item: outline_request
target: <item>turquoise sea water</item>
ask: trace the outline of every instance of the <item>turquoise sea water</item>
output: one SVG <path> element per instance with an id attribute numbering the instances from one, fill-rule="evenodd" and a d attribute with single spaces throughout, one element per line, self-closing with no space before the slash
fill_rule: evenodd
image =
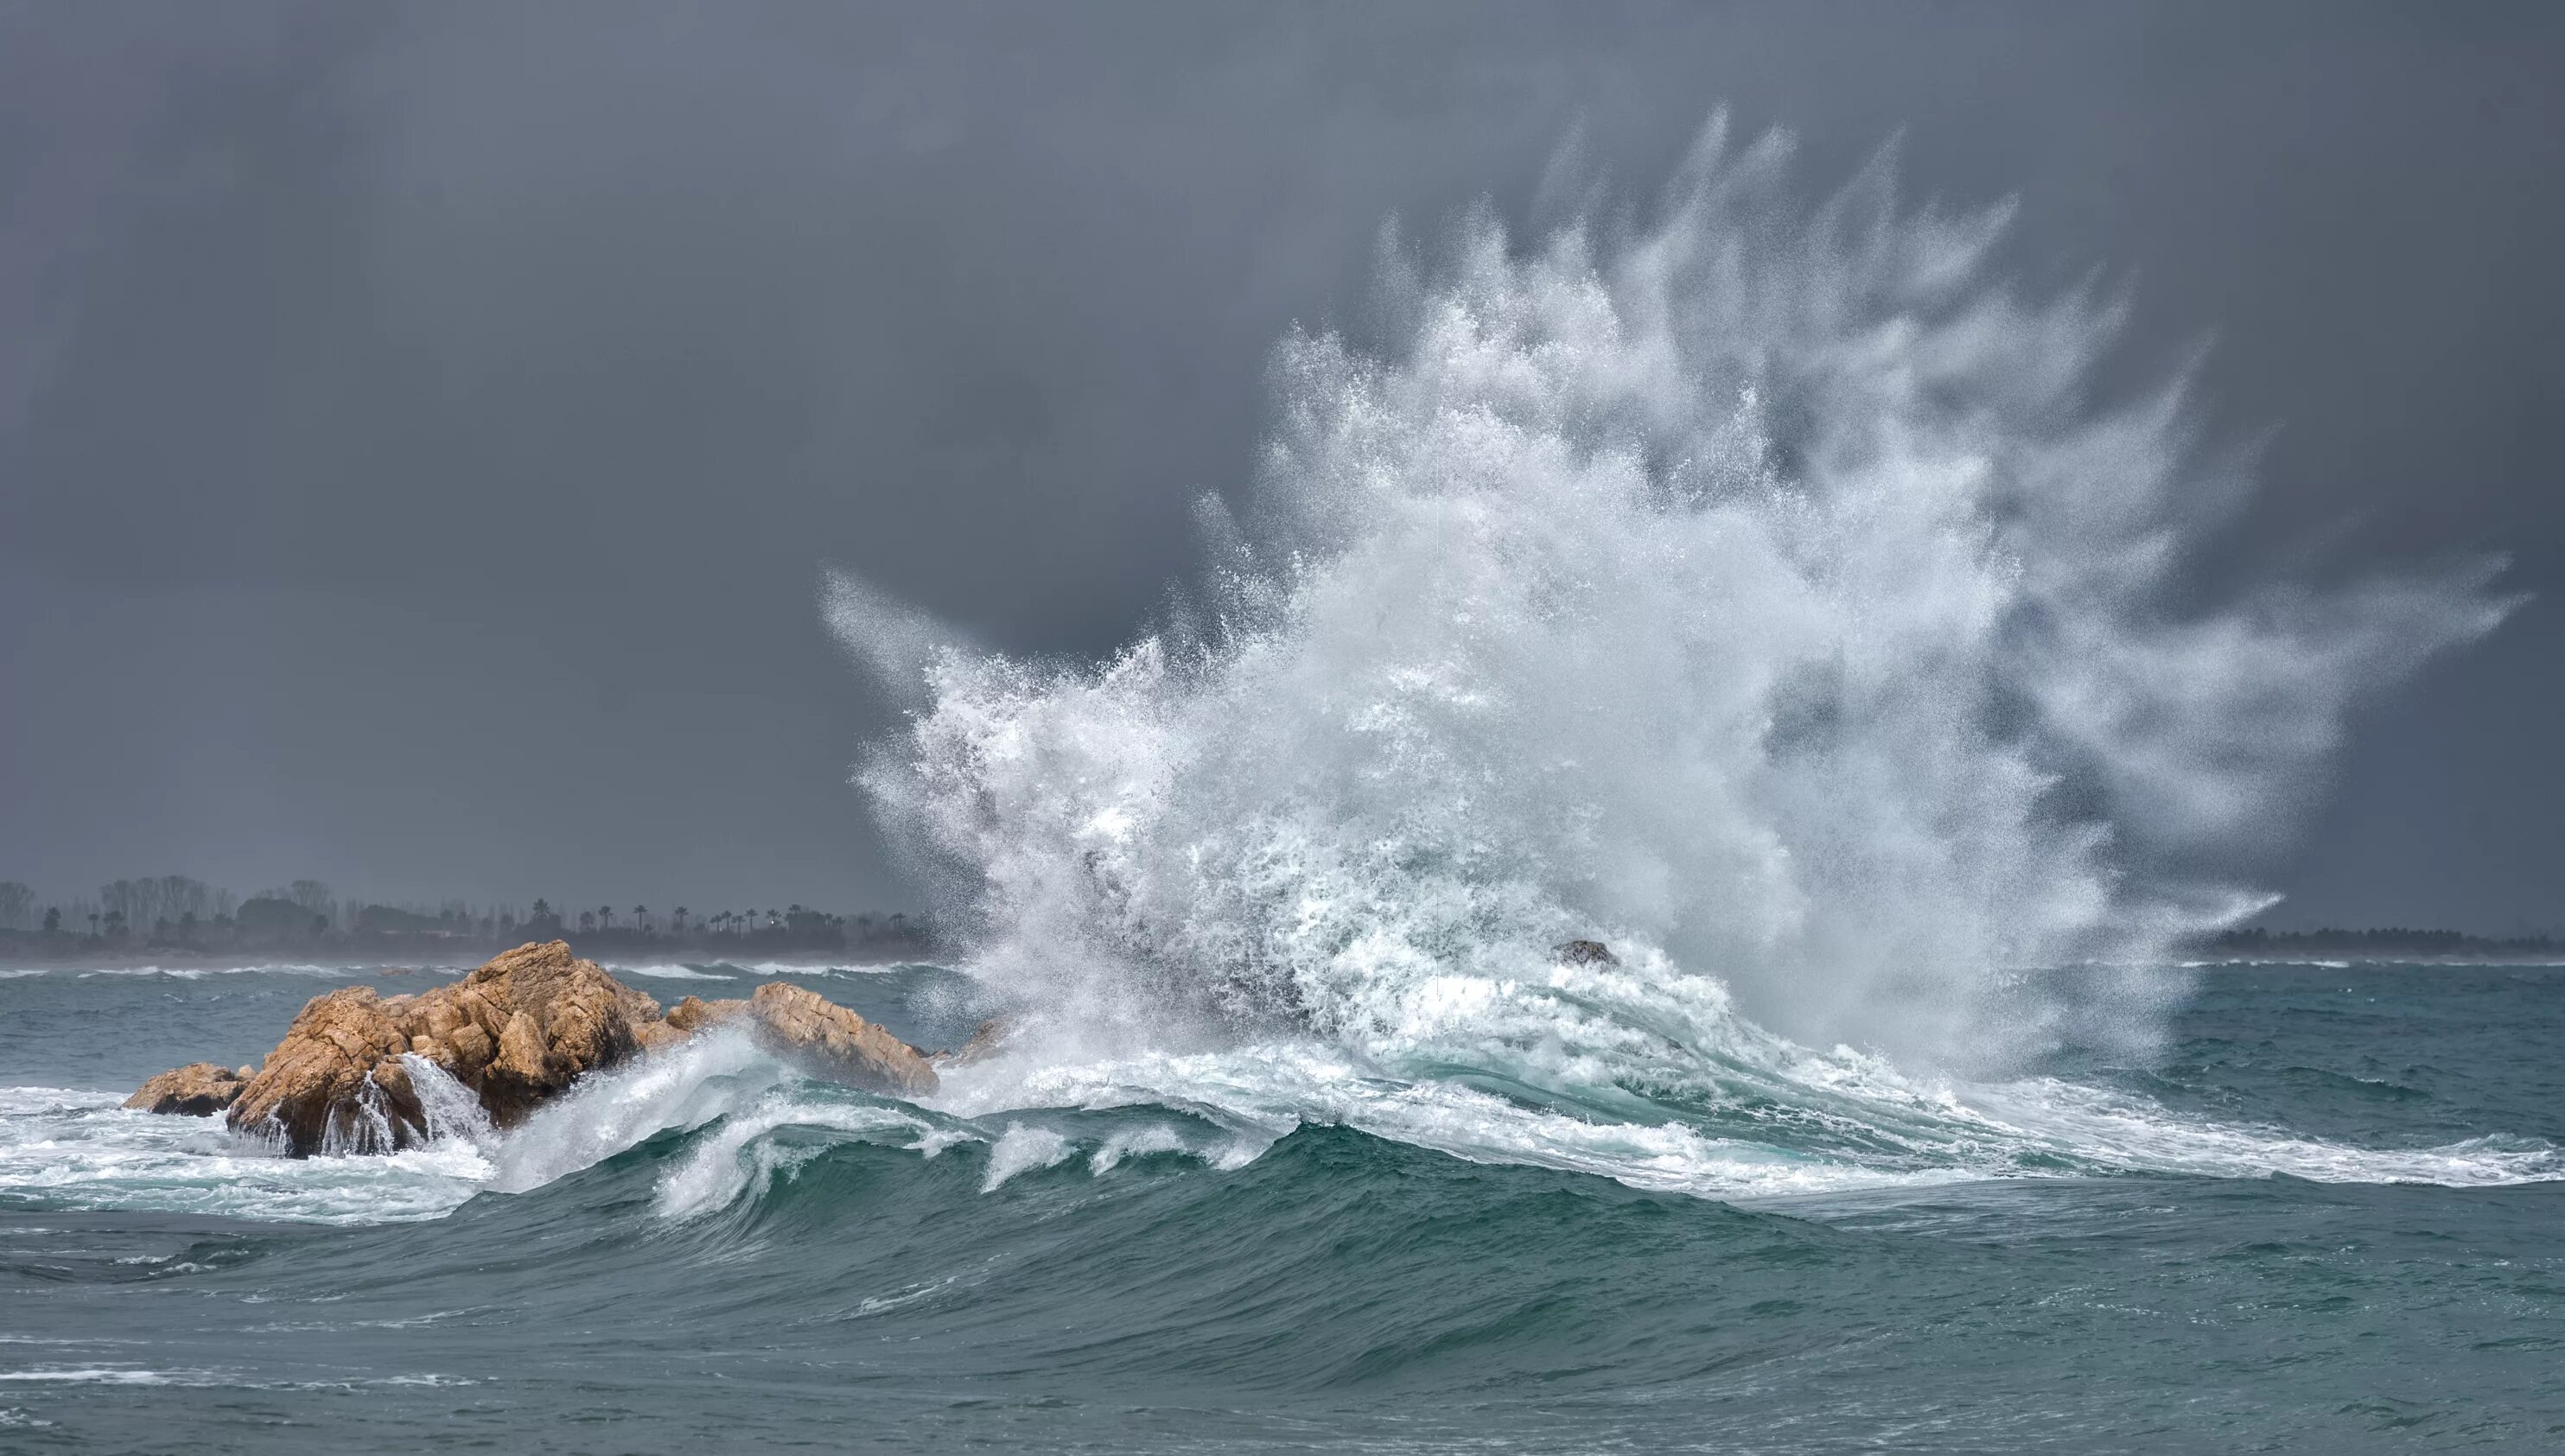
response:
<path id="1" fill-rule="evenodd" d="M 140 1077 L 183 1060 L 254 1058 L 310 994 L 352 980 L 411 990 L 424 979 L 322 967 L 14 974 L 0 982 L 0 1451 L 660 1451 L 792 1449 L 2003 1451 L 2560 1450 L 2565 1428 L 2565 969 L 2267 965 L 2201 969 L 2163 1049 L 2140 1059 L 2062 1056 L 2030 1077 L 1982 1086 L 1584 1093 L 1448 1069 L 1434 1080 L 1333 1063 L 1316 1048 L 1261 1047 L 1152 1066 L 965 1075 L 925 1108 L 800 1082 L 741 1044 L 714 1044 L 606 1081 L 506 1137 L 386 1158 L 281 1160 L 208 1123 L 115 1108 Z M 982 1010 L 958 976 L 910 968 L 782 971 L 930 1045 L 956 1040 Z M 722 966 L 617 968 L 662 997 L 740 990 L 769 972 Z"/>

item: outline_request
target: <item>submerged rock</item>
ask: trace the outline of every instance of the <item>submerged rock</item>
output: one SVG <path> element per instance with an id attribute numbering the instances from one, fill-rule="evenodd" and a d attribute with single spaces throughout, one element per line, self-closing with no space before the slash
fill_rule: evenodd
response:
<path id="1" fill-rule="evenodd" d="M 194 1063 L 149 1078 L 122 1106 L 156 1113 L 211 1116 L 231 1106 L 252 1075 L 251 1069 L 229 1070 L 212 1063 Z"/>
<path id="2" fill-rule="evenodd" d="M 932 1054 L 928 1060 L 937 1069 L 966 1067 L 995 1055 L 1019 1030 L 1019 1019 L 1013 1016 L 1002 1016 L 984 1021 L 961 1047 Z"/>
<path id="3" fill-rule="evenodd" d="M 495 1127 L 512 1125 L 586 1075 L 686 1041 L 697 1031 L 735 1021 L 748 1022 L 761 1044 L 815 1076 L 870 1091 L 913 1097 L 936 1089 L 936 1075 L 926 1056 L 853 1012 L 785 982 L 762 985 L 751 1000 L 704 1002 L 690 995 L 663 1017 L 659 1004 L 554 940 L 508 951 L 454 983 L 386 1000 L 369 987 L 342 988 L 309 1001 L 260 1068 L 232 1073 L 201 1063 L 153 1078 L 126 1105 L 158 1111 L 226 1112 L 233 1128 L 275 1136 L 292 1153 L 388 1151 L 422 1142 L 429 1134 L 426 1102 L 416 1082 L 426 1063 L 472 1094 Z"/>

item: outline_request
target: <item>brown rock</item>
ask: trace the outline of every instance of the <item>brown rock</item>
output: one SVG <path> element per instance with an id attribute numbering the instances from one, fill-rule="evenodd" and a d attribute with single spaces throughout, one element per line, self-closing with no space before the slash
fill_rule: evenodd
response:
<path id="1" fill-rule="evenodd" d="M 234 1072 L 210 1063 L 193 1063 L 148 1079 L 122 1105 L 155 1113 L 211 1116 L 231 1105 L 252 1074 L 249 1068 Z"/>
<path id="2" fill-rule="evenodd" d="M 783 982 L 773 982 L 757 987 L 749 1006 L 761 1044 L 815 1076 L 873 1092 L 909 1096 L 932 1092 L 938 1085 L 937 1073 L 922 1054 L 881 1028 L 808 990 Z"/>
<path id="3" fill-rule="evenodd" d="M 234 1127 L 270 1127 L 299 1155 L 330 1148 L 376 1150 L 405 1146 L 423 1138 L 424 1117 L 401 1055 L 415 1053 L 473 1091 L 496 1125 L 509 1125 L 588 1072 L 610 1067 L 639 1053 L 646 1037 L 661 1044 L 659 1005 L 557 942 L 526 945 L 495 958 L 456 983 L 384 1001 L 367 988 L 347 988 L 311 1002 L 231 1111 Z"/>
<path id="4" fill-rule="evenodd" d="M 293 1153 L 393 1150 L 425 1140 L 426 1119 L 410 1057 L 431 1065 L 473 1092 L 495 1126 L 511 1125 L 584 1075 L 681 1042 L 704 1028 L 745 1020 L 763 1044 L 813 1075 L 877 1092 L 911 1096 L 935 1090 L 936 1074 L 922 1054 L 850 1011 L 785 982 L 759 988 L 753 1000 L 705 1002 L 689 996 L 663 1018 L 658 1004 L 556 941 L 513 949 L 451 984 L 385 1000 L 369 987 L 347 987 L 310 1001 L 260 1068 L 233 1076 L 207 1064 L 167 1074 L 143 1089 L 157 1099 L 162 1083 L 196 1073 L 245 1084 L 203 1109 L 209 1113 L 228 1104 L 231 1126 L 275 1134 Z"/>
<path id="5" fill-rule="evenodd" d="M 273 1132 L 298 1156 L 324 1150 L 378 1151 L 407 1146 L 423 1139 L 424 1118 L 405 1077 L 397 1082 L 398 1092 L 373 1079 L 377 1066 L 406 1052 L 408 1043 L 371 987 L 348 987 L 320 996 L 308 1003 L 262 1069 L 230 1104 L 228 1118 L 234 1128 Z"/>
<path id="6" fill-rule="evenodd" d="M 709 1026 L 721 1025 L 747 1015 L 751 1003 L 744 999 L 731 999 L 708 1002 L 689 994 L 667 1013 L 665 1024 L 690 1034 Z"/>
<path id="7" fill-rule="evenodd" d="M 1595 964 L 1617 964 L 1617 959 L 1603 943 L 1586 939 L 1575 939 L 1564 942 L 1553 948 L 1553 953 L 1562 963 L 1572 965 Z"/>
<path id="8" fill-rule="evenodd" d="M 655 1052 L 686 1043 L 691 1037 L 685 1029 L 675 1026 L 664 1020 L 635 1023 L 633 1029 L 642 1052 Z"/>

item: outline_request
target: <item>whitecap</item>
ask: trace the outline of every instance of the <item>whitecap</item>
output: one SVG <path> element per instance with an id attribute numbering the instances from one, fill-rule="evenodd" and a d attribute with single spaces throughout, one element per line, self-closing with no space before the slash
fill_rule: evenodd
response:
<path id="1" fill-rule="evenodd" d="M 991 1192 L 1023 1173 L 1055 1166 L 1070 1156 L 1073 1147 L 1065 1136 L 1051 1129 L 1019 1123 L 1011 1123 L 992 1146 L 988 1167 L 981 1186 L 982 1193 Z"/>

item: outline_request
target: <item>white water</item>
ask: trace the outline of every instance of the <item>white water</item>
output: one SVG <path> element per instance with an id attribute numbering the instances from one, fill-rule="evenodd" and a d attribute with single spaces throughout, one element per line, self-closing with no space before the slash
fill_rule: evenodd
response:
<path id="1" fill-rule="evenodd" d="M 971 970 L 1125 1048 L 1163 1045 L 1188 1009 L 1245 1029 L 1303 1028 L 1388 1070 L 1456 1062 L 1539 1081 L 1610 1079 L 1659 1017 L 1718 1001 L 1804 1044 L 1876 1047 L 1911 1065 L 1997 1070 L 2063 1040 L 2144 1045 L 2160 1027 L 2165 981 L 2093 971 L 2075 1008 L 2021 990 L 2006 967 L 2158 959 L 2173 935 L 2224 923 L 2263 901 L 2216 872 L 2299 807 L 2358 696 L 2499 618 L 2479 573 L 2316 590 L 2288 582 L 2204 607 L 2176 590 L 2189 548 L 2238 497 L 2237 472 L 2199 451 L 2179 384 L 2106 408 L 2085 392 L 2119 316 L 2086 293 L 2031 301 L 1989 275 L 2005 212 L 1898 211 L 1884 166 L 1814 209 L 1793 204 L 1778 137 L 1736 150 L 1716 121 L 1644 225 L 1614 234 L 1577 219 L 1525 247 L 1481 218 L 1431 277 L 1393 248 L 1385 350 L 1295 333 L 1276 353 L 1276 421 L 1247 510 L 1204 505 L 1209 582 L 1180 619 L 1093 667 L 1061 667 L 934 643 L 933 626 L 849 578 L 832 582 L 830 616 L 859 656 L 923 697 L 911 729 L 862 775 L 889 824 L 968 895 L 986 934 Z M 1555 987 L 1548 947 L 1571 936 L 1608 941 L 1628 968 L 1615 984 Z"/>
<path id="2" fill-rule="evenodd" d="M 1135 1160 L 1172 1156 L 1216 1171 L 1246 1167 L 1302 1124 L 1335 1124 L 1476 1161 L 1538 1166 L 1611 1178 L 1636 1187 L 1738 1201 L 1849 1193 L 1989 1179 L 2136 1172 L 2472 1186 L 2565 1178 L 2565 1157 L 2543 1143 L 2486 1136 L 2428 1147 L 2372 1148 L 2177 1113 L 2137 1097 L 2040 1078 L 1981 1085 L 1909 1078 L 1881 1059 L 1844 1050 L 1821 1056 L 1749 1028 L 1729 1027 L 1738 1048 L 1714 1073 L 1672 1047 L 1657 1057 L 1651 1097 L 1592 1083 L 1574 1097 L 1438 1076 L 1394 1077 L 1330 1044 L 1305 1037 L 1100 1059 L 1034 1026 L 999 1058 L 956 1071 L 924 1105 L 898 1103 L 805 1081 L 728 1032 L 590 1079 L 517 1128 L 494 1133 L 470 1096 L 415 1060 L 410 1070 L 429 1105 L 433 1141 L 401 1152 L 293 1158 L 205 1119 L 123 1111 L 116 1093 L 40 1088 L 0 1089 L 0 1205 L 148 1210 L 338 1224 L 438 1218 L 481 1192 L 532 1193 L 671 1130 L 692 1135 L 657 1179 L 654 1212 L 685 1220 L 754 1200 L 834 1143 L 860 1140 L 933 1158 L 960 1144 L 980 1144 L 979 1192 L 998 1197 L 1019 1179 L 1082 1156 L 1086 1176 L 1114 1177 Z"/>
<path id="3" fill-rule="evenodd" d="M 2364 1154 L 2248 1130 L 2214 1128 L 2017 1072 L 2061 1044 L 2144 1052 L 2187 982 L 2128 968 L 2266 902 L 2232 877 L 2305 803 L 2356 699 L 2500 618 L 2483 567 L 2320 590 L 2287 581 L 2208 604 L 2180 588 L 2193 549 L 2249 485 L 2200 446 L 2179 381 L 2112 405 L 2087 392 L 2120 314 L 2088 293 L 2028 300 L 1991 273 L 2006 212 L 1899 211 L 1884 165 L 1813 209 L 1792 200 L 1780 137 L 1736 150 L 1716 121 L 1644 224 L 1609 231 L 1579 216 L 1525 245 L 1480 217 L 1433 270 L 1385 248 L 1387 346 L 1295 333 L 1277 350 L 1275 426 L 1246 509 L 1205 501 L 1206 584 L 1168 624 L 1091 667 L 1019 660 L 966 647 L 855 579 L 831 579 L 829 617 L 857 657 L 918 698 L 911 728 L 860 776 L 888 824 L 967 904 L 983 935 L 968 969 L 1042 1011 L 1049 1063 L 955 1104 L 1173 1100 L 1253 1117 L 1331 1119 L 1469 1156 L 1541 1163 L 1724 1196 L 1916 1178 L 2008 1175 L 2036 1154 L 2086 1165 L 2466 1181 L 2554 1175 L 2548 1151 Z M 1772 1138 L 1723 1136 L 1649 1110 L 1660 1096 L 1692 1109 L 1761 1108 Z M 1618 965 L 1560 967 L 1550 947 L 1577 936 L 1609 942 Z M 2091 963 L 2067 993 L 2014 967 Z"/>
<path id="4" fill-rule="evenodd" d="M 1248 509 L 1204 508 L 1210 577 L 1192 612 L 1102 664 L 1069 670 L 937 644 L 930 625 L 852 580 L 832 590 L 831 618 L 866 659 L 924 695 L 913 729 L 864 775 L 890 823 L 969 887 L 985 935 L 969 969 L 1035 1009 L 1027 1035 L 914 1110 L 810 1086 L 722 1036 L 595 1080 L 504 1136 L 447 1106 L 430 1145 L 391 1156 L 279 1159 L 199 1121 L 122 1112 L 95 1092 L 0 1106 L 0 1195 L 333 1222 L 434 1216 L 479 1191 L 537 1189 L 671 1128 L 699 1131 L 658 1182 L 658 1212 L 691 1217 L 755 1196 L 832 1137 L 885 1141 L 924 1156 L 985 1141 L 982 1192 L 998 1198 L 1081 1152 L 1095 1177 L 1158 1154 L 1237 1168 L 1302 1122 L 1333 1122 L 1466 1158 L 1562 1168 L 1711 1197 L 1763 1197 L 2057 1172 L 2152 1171 L 2478 1184 L 2565 1175 L 2554 1149 L 2492 1141 L 2377 1151 L 2204 1119 L 2017 1070 L 2055 1043 L 2145 1047 L 2182 979 L 2097 967 L 2064 998 L 2009 968 L 2106 957 L 2134 963 L 2258 901 L 2215 872 L 2298 804 L 2356 697 L 2498 616 L 2477 576 L 2264 592 L 2205 609 L 2174 591 L 2188 544 L 2240 487 L 2195 454 L 2178 388 L 2103 410 L 2082 393 L 2116 319 L 2087 296 L 2025 302 L 1987 276 L 2001 215 L 1899 215 L 1878 172 L 1814 211 L 1789 204 L 1777 142 L 1732 154 L 1716 126 L 1644 227 L 1610 237 L 1577 223 L 1520 250 L 1488 222 L 1465 231 L 1437 283 L 1392 259 L 1386 351 L 1295 335 L 1277 352 L 1277 426 Z M 1569 936 L 1609 941 L 1618 964 L 1557 966 L 1548 948 Z M 633 973 L 683 981 L 765 968 L 649 965 Z M 1077 1113 L 1135 1109 L 1100 1134 Z"/>

